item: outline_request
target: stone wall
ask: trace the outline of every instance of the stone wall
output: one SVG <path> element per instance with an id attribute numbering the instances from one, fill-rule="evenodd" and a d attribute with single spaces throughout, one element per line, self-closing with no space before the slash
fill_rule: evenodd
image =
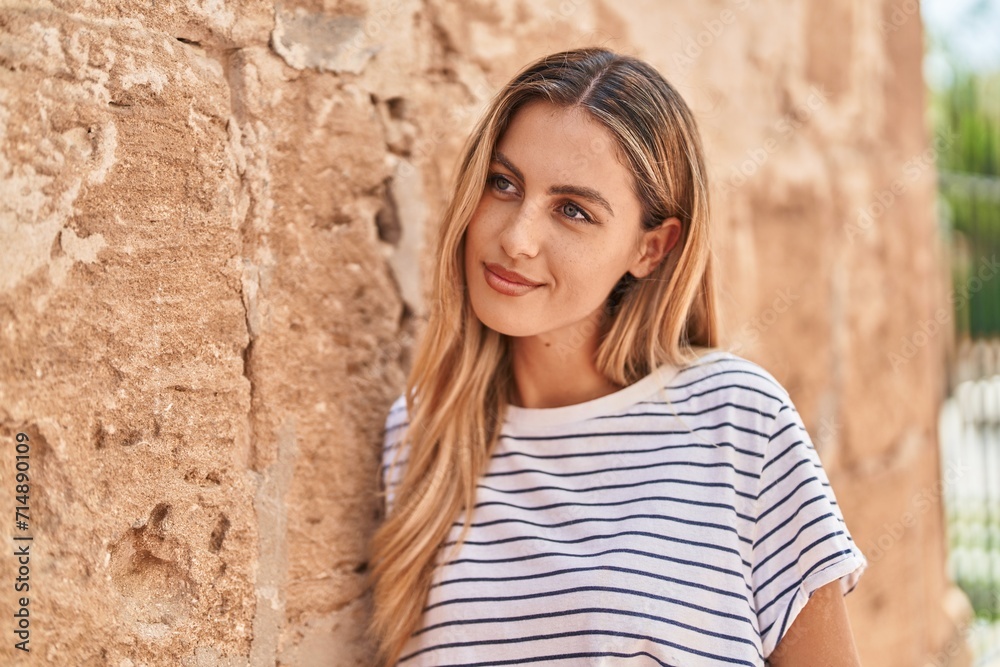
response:
<path id="1" fill-rule="evenodd" d="M 915 1 L 783 3 L 775 0 L 491 2 L 191 0 L 187 1 L 2 0 L 0 27 L 0 508 L 10 546 L 30 544 L 30 654 L 13 648 L 18 563 L 11 554 L 0 558 L 0 659 L 6 664 L 111 665 L 365 665 L 366 543 L 378 517 L 373 492 L 385 413 L 401 388 L 426 306 L 431 242 L 461 144 L 489 96 L 530 58 L 567 47 L 601 44 L 646 58 L 677 85 L 699 118 L 715 180 L 714 218 L 723 312 L 732 349 L 766 366 L 789 388 L 818 446 L 854 536 L 873 564 L 847 602 L 865 665 L 967 664 L 960 651 L 962 602 L 945 581 L 936 433 L 947 332 L 916 336 L 946 300 L 933 211 L 933 140 L 924 128 L 920 23 Z M 16 434 L 28 439 L 29 529 L 14 526 Z"/>

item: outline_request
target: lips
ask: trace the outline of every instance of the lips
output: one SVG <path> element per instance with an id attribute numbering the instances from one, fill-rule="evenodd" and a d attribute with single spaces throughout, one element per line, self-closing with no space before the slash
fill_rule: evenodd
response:
<path id="1" fill-rule="evenodd" d="M 506 270 L 495 264 L 485 264 L 484 269 L 484 279 L 492 289 L 501 294 L 514 297 L 522 296 L 540 287 L 541 283 L 534 283 L 520 274 Z"/>
<path id="2" fill-rule="evenodd" d="M 484 266 L 490 271 L 508 282 L 518 284 L 535 287 L 544 284 L 533 281 L 514 271 L 504 269 L 501 265 L 494 263 L 488 263 Z"/>

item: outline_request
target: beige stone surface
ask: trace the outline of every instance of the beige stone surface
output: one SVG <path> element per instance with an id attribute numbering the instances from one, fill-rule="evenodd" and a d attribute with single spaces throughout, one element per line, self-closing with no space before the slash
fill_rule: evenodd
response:
<path id="1" fill-rule="evenodd" d="M 189 0 L 183 1 L 1 0 L 0 22 L 0 514 L 11 550 L 15 535 L 31 534 L 30 655 L 13 649 L 16 559 L 0 556 L 0 663 L 65 665 L 365 665 L 367 539 L 379 518 L 373 491 L 385 412 L 400 392 L 428 297 L 432 241 L 461 145 L 487 99 L 526 61 L 549 51 L 598 43 L 649 59 L 680 89 L 698 116 L 713 174 L 715 236 L 727 346 L 769 368 L 787 386 L 813 435 L 854 536 L 873 564 L 847 602 L 865 665 L 969 664 L 960 650 L 962 602 L 945 580 L 936 421 L 948 332 L 916 336 L 946 301 L 933 212 L 934 140 L 924 127 L 920 22 L 913 3 L 750 0 L 495 2 Z M 15 434 L 26 433 L 30 447 L 30 531 L 15 529 Z"/>

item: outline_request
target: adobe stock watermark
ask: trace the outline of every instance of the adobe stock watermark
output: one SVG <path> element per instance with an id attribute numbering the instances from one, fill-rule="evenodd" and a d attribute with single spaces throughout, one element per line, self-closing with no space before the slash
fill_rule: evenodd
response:
<path id="1" fill-rule="evenodd" d="M 911 17 L 919 12 L 919 4 L 917 0 L 904 0 L 901 2 L 893 4 L 888 20 L 880 19 L 878 23 L 879 30 L 883 36 L 898 31 Z"/>
<path id="2" fill-rule="evenodd" d="M 556 346 L 555 350 L 561 362 L 565 363 L 572 360 L 573 356 L 578 352 L 605 328 L 610 319 L 610 309 L 606 303 L 600 307 L 597 318 L 587 318 L 571 325 L 571 329 L 568 335 L 562 337 Z"/>
<path id="3" fill-rule="evenodd" d="M 876 220 L 883 216 L 921 175 L 936 164 L 938 156 L 952 145 L 957 137 L 956 132 L 946 135 L 937 135 L 931 145 L 919 154 L 908 159 L 902 166 L 902 175 L 894 180 L 888 187 L 880 191 L 863 207 L 858 212 L 855 222 L 844 226 L 844 230 L 848 241 L 853 244 L 856 237 L 870 232 Z"/>
<path id="4" fill-rule="evenodd" d="M 683 43 L 682 50 L 673 54 L 672 59 L 674 66 L 681 72 L 687 71 L 704 52 L 711 47 L 726 30 L 728 26 L 736 22 L 737 16 L 733 9 L 725 8 L 716 17 L 702 22 L 702 29 L 693 37 L 681 33 L 675 26 L 674 31 Z M 733 3 L 738 11 L 744 11 L 750 4 L 750 0 L 734 0 Z"/>
<path id="5" fill-rule="evenodd" d="M 882 559 L 886 553 L 894 547 L 910 528 L 916 524 L 922 514 L 926 514 L 929 509 L 939 503 L 946 485 L 952 486 L 965 476 L 969 468 L 960 464 L 950 464 L 944 476 L 940 478 L 929 488 L 923 488 L 911 498 L 910 503 L 914 509 L 905 511 L 897 520 L 891 523 L 885 522 L 882 527 L 883 531 L 874 541 L 874 546 L 864 554 L 871 565 Z"/>
<path id="6" fill-rule="evenodd" d="M 953 664 L 955 657 L 964 651 L 968 651 L 970 647 L 970 639 L 980 626 L 981 620 L 974 615 L 969 618 L 964 619 L 958 627 L 954 636 L 934 654 L 928 657 L 927 661 L 923 663 L 923 667 L 947 667 Z M 1000 608 L 1000 595 L 994 595 L 993 608 Z"/>
<path id="7" fill-rule="evenodd" d="M 584 4 L 587 0 L 563 0 L 559 5 L 556 12 L 549 9 L 545 8 L 545 15 L 551 26 L 557 22 L 566 20 L 576 13 L 580 6 Z"/>
<path id="8" fill-rule="evenodd" d="M 918 325 L 918 330 L 909 336 L 902 336 L 899 348 L 887 355 L 893 372 L 897 372 L 918 354 L 941 330 L 952 318 L 956 310 L 963 308 L 971 296 L 981 290 L 985 284 L 1000 273 L 1000 262 L 994 253 L 988 260 L 985 256 L 981 259 L 978 271 L 957 290 L 950 291 L 948 295 L 949 307 L 941 307 L 936 310 L 933 318 L 921 321 Z"/>
<path id="9" fill-rule="evenodd" d="M 785 314 L 801 297 L 790 288 L 785 288 L 777 291 L 769 306 L 763 310 L 759 314 L 743 324 L 738 333 L 736 341 L 729 346 L 728 351 L 734 354 L 739 354 L 746 346 L 755 344 L 759 338 Z"/>
<path id="10" fill-rule="evenodd" d="M 838 435 L 841 431 L 842 427 L 838 422 L 835 417 L 823 417 L 820 421 L 816 429 L 816 436 L 813 440 L 813 444 L 818 453 L 822 455 L 823 451 L 825 451 L 830 444 L 836 441 Z"/>
<path id="11" fill-rule="evenodd" d="M 406 4 L 401 0 L 388 0 L 375 8 L 357 27 L 352 37 L 342 45 L 342 55 L 349 61 L 356 59 L 367 53 L 374 53 L 379 48 L 374 44 L 374 40 L 389 27 L 390 23 L 404 10 Z"/>
<path id="12" fill-rule="evenodd" d="M 781 148 L 783 140 L 808 123 L 811 118 L 828 102 L 828 93 L 822 87 L 812 86 L 806 100 L 773 123 L 774 132 L 760 146 L 749 149 L 742 160 L 731 168 L 728 177 L 723 180 L 719 190 L 726 195 L 741 187 L 760 170 L 773 154 Z"/>

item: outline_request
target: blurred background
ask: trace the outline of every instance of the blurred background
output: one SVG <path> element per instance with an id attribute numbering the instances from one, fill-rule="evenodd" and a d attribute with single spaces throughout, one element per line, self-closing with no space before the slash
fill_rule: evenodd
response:
<path id="1" fill-rule="evenodd" d="M 598 44 L 649 60 L 680 91 L 698 119 L 711 174 L 712 218 L 724 347 L 764 366 L 789 390 L 819 452 L 853 537 L 870 566 L 846 601 L 864 665 L 880 667 L 1000 665 L 1000 140 L 1000 9 L 995 1 L 563 0 L 287 0 L 86 1 L 0 2 L 0 517 L 9 555 L 17 537 L 32 536 L 30 654 L 0 642 L 0 663 L 196 667 L 368 665 L 368 540 L 381 514 L 375 493 L 385 417 L 403 385 L 426 318 L 436 235 L 462 145 L 490 97 L 529 60 L 565 48 Z M 0 636 L 12 638 L 18 561 L 0 555 Z M 30 494 L 16 497 L 14 445 L 19 433 L 30 441 Z M 19 505 L 31 508 L 25 528 L 12 524 Z"/>
<path id="2" fill-rule="evenodd" d="M 948 246 L 957 344 L 949 353 L 948 395 L 941 408 L 940 428 L 943 468 L 949 470 L 969 469 L 961 481 L 945 476 L 948 547 L 948 571 L 968 597 L 975 611 L 967 633 L 976 666 L 1000 666 L 1000 282 L 978 275 L 982 258 L 995 259 L 1000 249 L 1000 38 L 1000 3 L 979 1 L 944 2 L 929 0 L 921 5 L 925 26 L 924 72 L 929 94 L 929 123 L 937 134 L 956 137 L 938 156 L 938 221 Z"/>

